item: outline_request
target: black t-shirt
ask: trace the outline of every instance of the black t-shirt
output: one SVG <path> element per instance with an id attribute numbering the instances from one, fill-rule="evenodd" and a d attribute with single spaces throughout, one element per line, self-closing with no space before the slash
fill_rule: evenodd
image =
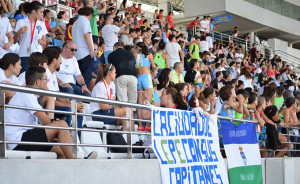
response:
<path id="1" fill-rule="evenodd" d="M 185 110 L 187 110 L 187 105 L 179 104 L 176 106 L 176 109 Z"/>
<path id="2" fill-rule="evenodd" d="M 117 78 L 123 75 L 130 75 L 137 76 L 137 70 L 135 66 L 136 64 L 135 58 L 133 54 L 129 51 L 120 48 L 118 49 L 110 54 L 109 53 L 108 59 L 109 63 L 111 63 L 115 66 L 116 70 L 116 78 Z"/>

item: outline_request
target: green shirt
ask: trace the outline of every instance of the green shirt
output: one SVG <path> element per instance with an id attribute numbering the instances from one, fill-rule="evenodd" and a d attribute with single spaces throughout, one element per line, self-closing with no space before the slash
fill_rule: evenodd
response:
<path id="1" fill-rule="evenodd" d="M 277 107 L 278 111 L 279 109 L 284 102 L 284 97 L 275 97 L 274 101 L 274 105 Z"/>
<path id="2" fill-rule="evenodd" d="M 243 113 L 239 113 L 235 111 L 235 118 L 238 119 L 243 119 Z M 234 121 L 233 123 L 236 125 L 239 125 L 241 122 Z M 247 107 L 247 105 L 248 104 L 244 103 L 245 107 Z"/>
<path id="3" fill-rule="evenodd" d="M 198 61 L 202 61 L 200 57 L 200 49 L 199 45 L 198 45 L 194 43 L 192 43 L 189 48 L 191 51 L 192 49 L 192 54 L 193 58 L 198 60 Z M 189 62 L 190 61 L 192 58 L 189 58 Z"/>
<path id="4" fill-rule="evenodd" d="M 171 80 L 174 84 L 181 83 L 185 83 L 184 78 L 182 74 L 178 75 L 176 71 L 174 70 L 171 71 L 172 75 L 172 80 Z"/>
<path id="5" fill-rule="evenodd" d="M 98 9 L 94 8 L 94 12 L 92 16 L 90 21 L 92 33 L 93 36 L 99 36 L 98 31 L 96 16 L 98 15 L 98 11 L 99 11 Z"/>

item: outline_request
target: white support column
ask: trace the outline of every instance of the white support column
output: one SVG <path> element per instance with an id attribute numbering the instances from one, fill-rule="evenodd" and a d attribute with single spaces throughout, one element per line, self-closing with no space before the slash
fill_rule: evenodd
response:
<path id="1" fill-rule="evenodd" d="M 250 32 L 250 38 L 251 42 L 250 43 L 250 47 L 252 47 L 252 45 L 255 41 L 255 39 L 254 32 Z"/>

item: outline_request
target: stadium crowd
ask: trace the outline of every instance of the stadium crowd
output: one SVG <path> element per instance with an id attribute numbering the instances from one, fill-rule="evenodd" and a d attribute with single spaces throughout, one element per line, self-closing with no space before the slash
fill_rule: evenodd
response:
<path id="1" fill-rule="evenodd" d="M 295 143 L 299 141 L 295 135 L 299 135 L 300 102 L 299 79 L 290 66 L 278 56 L 271 59 L 263 57 L 256 49 L 255 43 L 248 54 L 243 47 L 233 42 L 224 45 L 218 40 L 213 40 L 209 32 L 216 31 L 211 16 L 198 17 L 188 25 L 186 35 L 175 30 L 172 18 L 173 12 L 169 12 L 167 17 L 163 16 L 164 10 L 156 11 L 151 22 L 144 15 L 141 4 L 134 4 L 128 8 L 126 0 L 117 6 L 117 1 L 67 0 L 66 5 L 74 8 L 75 15 L 66 25 L 65 12 L 57 12 L 56 25 L 51 27 L 52 12 L 37 1 L 22 3 L 12 17 L 13 10 L 10 1 L 0 0 L 0 81 L 4 83 L 75 94 L 134 103 L 149 104 L 160 107 L 187 110 L 198 107 L 211 114 L 240 119 L 251 120 L 258 122 L 257 135 L 261 147 L 271 150 L 284 149 L 296 149 L 296 144 L 288 144 L 286 134 L 292 134 L 290 142 Z M 72 139 L 69 130 L 45 129 L 8 126 L 6 130 L 6 138 L 10 141 L 60 142 L 71 143 Z M 30 108 L 71 111 L 70 100 L 9 91 L 5 91 L 6 103 Z M 64 115 L 27 110 L 7 108 L 5 115 L 6 123 L 36 124 L 40 121 L 44 125 L 64 127 L 71 126 L 71 115 L 65 115 L 66 121 L 56 120 Z M 59 158 L 72 158 L 72 148 L 67 146 L 46 146 L 9 144 L 7 149 L 35 151 L 52 151 L 57 153 Z M 92 114 L 122 117 L 126 117 L 126 109 L 105 104 L 90 103 L 90 110 Z M 93 118 L 94 121 L 102 121 L 106 124 L 121 125 L 123 130 L 127 130 L 126 121 L 103 118 Z M 132 110 L 132 118 L 136 114 L 138 119 L 151 119 L 150 110 Z M 151 131 L 151 125 L 138 122 L 138 131 Z M 193 35 L 192 29 L 196 26 L 201 30 L 201 36 Z M 83 112 L 85 104 L 77 104 L 77 112 Z M 62 47 L 52 45 L 55 39 L 63 42 Z M 277 151 L 274 156 L 279 157 L 285 155 L 287 151 Z M 272 152 L 261 151 L 261 157 L 271 156 Z M 82 127 L 83 118 L 78 116 L 78 127 Z M 239 33 L 237 29 L 231 34 L 236 38 Z M 135 122 L 131 122 L 132 130 Z M 292 151 L 293 157 L 298 155 Z"/>

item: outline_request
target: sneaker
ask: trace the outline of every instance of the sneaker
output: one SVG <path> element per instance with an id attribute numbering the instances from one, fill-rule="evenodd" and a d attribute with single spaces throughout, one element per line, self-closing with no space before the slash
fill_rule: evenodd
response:
<path id="1" fill-rule="evenodd" d="M 145 128 L 145 131 L 147 131 L 151 132 L 151 126 L 148 127 L 147 125 Z"/>
<path id="2" fill-rule="evenodd" d="M 138 126 L 138 131 L 145 131 L 145 128 L 141 126 L 139 128 Z"/>
<path id="3" fill-rule="evenodd" d="M 98 155 L 99 154 L 95 151 L 92 151 L 88 156 L 83 159 L 96 159 Z"/>

